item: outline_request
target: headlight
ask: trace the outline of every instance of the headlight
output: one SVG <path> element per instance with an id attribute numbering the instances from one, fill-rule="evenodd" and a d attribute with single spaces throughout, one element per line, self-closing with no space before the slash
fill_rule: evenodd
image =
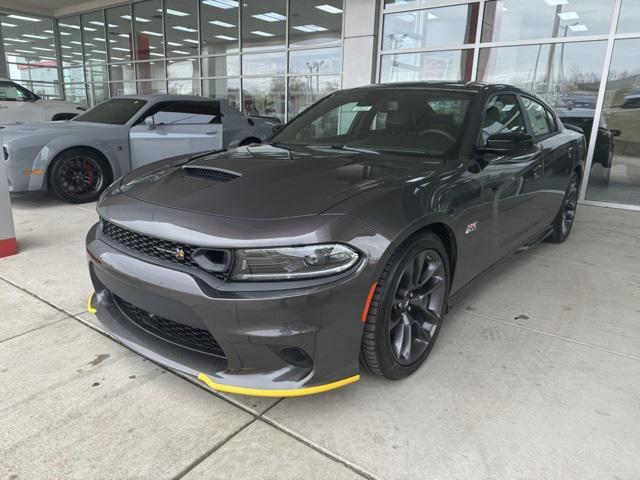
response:
<path id="1" fill-rule="evenodd" d="M 239 250 L 235 251 L 234 264 L 231 275 L 231 280 L 259 281 L 264 280 L 286 280 L 328 276 L 346 271 L 358 262 L 359 254 L 353 249 L 343 244 L 321 244 L 308 246 L 294 247 L 266 248 Z"/>

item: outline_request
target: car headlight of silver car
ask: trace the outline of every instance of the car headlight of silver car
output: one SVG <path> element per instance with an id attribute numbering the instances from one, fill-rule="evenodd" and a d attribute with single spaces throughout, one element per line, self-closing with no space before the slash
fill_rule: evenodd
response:
<path id="1" fill-rule="evenodd" d="M 320 244 L 316 245 L 293 247 L 263 248 L 236 250 L 234 254 L 234 263 L 230 277 L 232 280 L 247 281 L 280 280 L 290 280 L 329 276 L 346 271 L 356 264 L 360 257 L 359 253 L 350 247 L 342 244 Z"/>

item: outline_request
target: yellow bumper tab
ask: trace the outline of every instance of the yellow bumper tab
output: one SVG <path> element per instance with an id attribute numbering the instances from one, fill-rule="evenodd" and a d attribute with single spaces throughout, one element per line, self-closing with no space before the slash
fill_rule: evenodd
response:
<path id="1" fill-rule="evenodd" d="M 357 382 L 360 378 L 359 374 L 334 382 L 322 385 L 297 389 L 257 389 L 220 384 L 213 381 L 205 373 L 199 373 L 197 378 L 211 388 L 221 392 L 252 396 L 273 397 L 294 397 L 310 395 L 321 393 L 332 390 Z"/>
<path id="2" fill-rule="evenodd" d="M 96 314 L 97 310 L 93 307 L 92 302 L 95 292 L 92 292 L 88 298 L 87 303 L 87 311 L 92 314 Z"/>

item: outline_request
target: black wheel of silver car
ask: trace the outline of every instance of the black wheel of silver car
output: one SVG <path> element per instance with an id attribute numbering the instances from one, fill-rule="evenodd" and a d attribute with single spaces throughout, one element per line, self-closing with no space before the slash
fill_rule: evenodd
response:
<path id="1" fill-rule="evenodd" d="M 553 224 L 553 230 L 548 240 L 553 243 L 562 243 L 567 239 L 571 231 L 574 222 L 577 206 L 579 187 L 579 182 L 578 175 L 574 172 L 571 176 L 567 189 L 564 196 L 561 208 L 556 217 Z"/>
<path id="2" fill-rule="evenodd" d="M 404 378 L 412 373 L 425 361 L 435 342 L 446 310 L 449 287 L 449 262 L 446 250 L 437 235 L 429 232 L 414 237 L 407 242 L 393 255 L 379 280 L 370 308 L 363 335 L 361 355 L 361 362 L 365 368 L 376 374 L 392 379 Z"/>
<path id="3" fill-rule="evenodd" d="M 62 153 L 55 159 L 53 165 L 49 170 L 49 185 L 51 190 L 60 200 L 70 203 L 80 203 L 96 201 L 110 180 L 108 170 L 104 160 L 92 150 L 79 148 L 69 150 Z"/>

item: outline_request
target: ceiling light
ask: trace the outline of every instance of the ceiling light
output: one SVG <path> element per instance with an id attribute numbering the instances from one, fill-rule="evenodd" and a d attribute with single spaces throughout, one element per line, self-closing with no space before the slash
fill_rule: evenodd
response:
<path id="1" fill-rule="evenodd" d="M 161 33 L 149 31 L 141 31 L 141 33 L 148 34 L 146 35 L 161 37 L 162 35 Z"/>
<path id="2" fill-rule="evenodd" d="M 13 14 L 8 15 L 9 19 L 10 18 L 28 21 L 33 22 L 39 22 L 42 20 L 41 19 L 30 17 L 19 15 Z"/>
<path id="3" fill-rule="evenodd" d="M 98 41 L 105 42 L 105 39 L 98 37 L 94 37 L 91 39 Z M 116 42 L 112 40 L 111 42 Z"/>
<path id="4" fill-rule="evenodd" d="M 4 22 L 0 22 L 1 25 L 5 27 L 15 27 L 18 25 L 9 23 Z"/>
<path id="5" fill-rule="evenodd" d="M 72 49 L 73 47 L 65 45 L 62 45 L 61 48 L 64 49 Z"/>
<path id="6" fill-rule="evenodd" d="M 564 5 L 568 4 L 568 0 L 545 0 L 546 3 L 551 6 Z"/>
<path id="7" fill-rule="evenodd" d="M 293 28 L 306 33 L 325 31 L 327 30 L 327 28 L 312 24 L 309 25 L 295 26 Z"/>
<path id="8" fill-rule="evenodd" d="M 71 56 L 72 55 L 82 56 L 82 53 L 76 52 L 71 52 Z"/>
<path id="9" fill-rule="evenodd" d="M 126 48 L 118 47 L 111 47 L 111 50 L 115 50 L 120 51 L 129 52 L 130 50 Z"/>
<path id="10" fill-rule="evenodd" d="M 60 35 L 64 36 L 68 36 L 72 35 L 72 34 L 68 32 L 60 31 L 59 34 Z"/>
<path id="11" fill-rule="evenodd" d="M 104 26 L 104 23 L 99 21 L 91 21 L 88 23 L 101 26 Z M 111 28 L 118 28 L 118 25 L 112 24 L 106 24 Z"/>
<path id="12" fill-rule="evenodd" d="M 197 29 L 181 26 L 173 26 L 172 28 L 176 30 L 192 33 L 195 32 L 197 32 Z"/>
<path id="13" fill-rule="evenodd" d="M 586 25 L 582 24 L 579 24 L 575 25 L 570 25 L 569 28 L 571 31 L 576 32 L 581 32 L 588 31 L 588 29 Z"/>
<path id="14" fill-rule="evenodd" d="M 15 49 L 16 52 L 26 53 L 35 54 L 36 52 L 29 50 Z"/>
<path id="15" fill-rule="evenodd" d="M 188 16 L 191 14 L 184 12 L 168 8 L 166 8 L 165 11 L 168 14 L 177 16 L 181 17 Z M 158 12 L 162 12 L 162 9 L 157 9 Z"/>
<path id="16" fill-rule="evenodd" d="M 20 36 L 24 37 L 38 39 L 46 39 L 50 37 L 45 36 L 30 34 L 23 34 Z"/>
<path id="17" fill-rule="evenodd" d="M 47 51 L 53 51 L 53 50 L 49 48 L 39 47 L 30 47 L 34 50 Z"/>
<path id="18" fill-rule="evenodd" d="M 129 38 L 129 34 L 122 33 L 117 35 L 120 37 L 127 38 Z"/>
<path id="19" fill-rule="evenodd" d="M 217 20 L 213 21 L 211 21 L 208 23 L 215 25 L 226 28 L 230 28 L 235 26 L 236 25 L 225 22 Z"/>
<path id="20" fill-rule="evenodd" d="M 143 23 L 147 23 L 152 21 L 151 20 L 141 17 L 137 17 L 136 15 L 135 20 L 135 21 Z M 127 20 L 131 20 L 132 17 L 129 15 L 121 15 L 123 16 L 119 17 Z"/>
<path id="21" fill-rule="evenodd" d="M 276 22 L 286 20 L 285 16 L 275 12 L 267 12 L 269 13 L 256 14 L 251 16 L 257 19 L 269 22 Z"/>
<path id="22" fill-rule="evenodd" d="M 91 52 L 95 53 L 106 54 L 106 51 L 96 50 L 91 50 Z"/>
<path id="23" fill-rule="evenodd" d="M 342 13 L 342 10 L 333 6 L 326 4 L 322 4 L 324 5 L 318 5 L 314 8 L 327 12 L 327 13 L 336 14 Z"/>
<path id="24" fill-rule="evenodd" d="M 168 45 L 175 46 L 183 46 L 183 44 L 175 42 L 167 42 Z"/>
<path id="25" fill-rule="evenodd" d="M 171 52 L 184 55 L 188 55 L 191 53 L 189 52 L 178 50 L 171 50 Z"/>
<path id="26" fill-rule="evenodd" d="M 223 35 L 215 35 L 215 37 L 220 39 L 232 41 L 235 40 L 237 40 L 237 38 L 229 36 Z"/>
<path id="27" fill-rule="evenodd" d="M 202 3 L 206 5 L 222 9 L 229 9 L 238 7 L 238 2 L 234 0 L 203 0 Z"/>
<path id="28" fill-rule="evenodd" d="M 110 59 L 113 60 L 120 61 L 124 60 L 123 58 L 111 56 Z"/>
<path id="29" fill-rule="evenodd" d="M 6 38 L 5 40 L 21 43 L 30 43 L 29 41 L 21 39 L 13 38 Z"/>
<path id="30" fill-rule="evenodd" d="M 200 43 L 196 40 L 192 39 L 183 39 L 182 41 L 189 43 L 199 44 L 197 43 Z"/>
<path id="31" fill-rule="evenodd" d="M 80 30 L 80 27 L 77 25 L 67 24 L 63 23 L 59 23 L 59 26 L 61 26 L 78 30 Z"/>
<path id="32" fill-rule="evenodd" d="M 562 13 L 558 13 L 559 18 L 562 20 L 576 20 L 580 18 L 577 12 L 560 12 Z"/>
<path id="33" fill-rule="evenodd" d="M 163 57 L 164 55 L 159 53 L 151 52 L 150 55 L 154 56 L 158 56 Z"/>
<path id="34" fill-rule="evenodd" d="M 262 31 L 254 31 L 250 32 L 253 33 L 255 35 L 266 37 L 272 37 L 275 35 L 270 33 Z"/>

